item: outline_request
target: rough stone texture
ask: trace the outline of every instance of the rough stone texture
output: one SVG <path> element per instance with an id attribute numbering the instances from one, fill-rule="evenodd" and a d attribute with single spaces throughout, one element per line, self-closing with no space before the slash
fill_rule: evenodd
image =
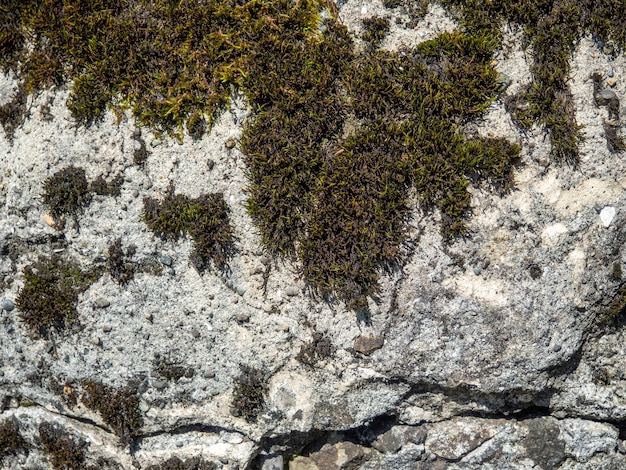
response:
<path id="1" fill-rule="evenodd" d="M 626 418 L 626 342 L 623 325 L 599 326 L 596 320 L 606 312 L 621 281 L 610 276 L 615 263 L 624 267 L 626 164 L 623 155 L 609 154 L 601 132 L 607 110 L 594 106 L 589 71 L 614 69 L 616 78 L 626 75 L 625 56 L 606 57 L 585 37 L 573 57 L 571 86 L 585 140 L 579 169 L 548 164 L 549 144 L 538 129 L 523 137 L 498 101 L 474 132 L 508 137 L 523 144 L 522 165 L 515 173 L 516 190 L 502 198 L 474 187 L 470 237 L 448 245 L 441 239 L 436 219 L 414 210 L 414 254 L 402 271 L 384 278 L 380 303 L 372 303 L 369 324 L 341 307 L 312 301 L 291 265 L 272 265 L 264 297 L 262 266 L 269 265 L 244 206 L 246 183 L 242 155 L 228 143 L 239 136 L 248 111 L 245 102 L 237 96 L 206 138 L 179 142 L 156 139 L 147 128 L 141 131 L 150 152 L 144 167 L 133 165 L 133 119 L 109 115 L 101 125 L 89 129 L 69 127 L 66 89 L 29 98 L 31 114 L 10 144 L 0 130 L 0 287 L 3 299 L 15 299 L 23 283 L 22 269 L 40 256 L 57 251 L 87 267 L 105 259 L 107 248 L 115 238 L 137 247 L 134 261 L 145 268 L 123 288 L 105 275 L 80 297 L 78 309 L 82 328 L 54 343 L 31 337 L 14 310 L 0 312 L 0 420 L 15 418 L 32 451 L 3 458 L 0 468 L 50 468 L 37 437 L 39 423 L 52 422 L 90 442 L 87 463 L 98 468 L 147 468 L 175 456 L 183 459 L 200 456 L 222 469 L 273 468 L 281 455 L 290 469 L 503 469 L 507 468 L 626 469 L 626 448 L 619 432 Z M 223 191 L 239 243 L 228 280 L 212 272 L 198 273 L 190 263 L 191 241 L 165 242 L 154 236 L 141 221 L 142 197 L 163 197 L 170 183 L 191 199 L 205 192 Z M 46 220 L 41 198 L 43 180 L 70 164 L 85 168 L 89 180 L 124 175 L 120 196 L 96 196 L 75 225 L 68 222 L 62 239 Z M 122 445 L 99 415 L 68 398 L 81 393 L 80 382 L 96 379 L 116 387 L 131 385 L 138 392 L 144 422 L 132 447 Z M 269 379 L 265 407 L 254 423 L 230 413 L 233 388 L 242 366 L 261 368 Z M 384 48 L 415 44 L 457 26 L 441 7 L 435 5 L 416 29 L 406 30 L 394 23 Z M 508 29 L 497 67 L 511 79 L 510 93 L 531 80 L 519 33 Z M 352 0 L 341 5 L 341 18 L 359 35 L 360 18 L 385 13 L 381 3 Z M 302 364 L 295 357 L 319 332 L 332 343 L 333 354 L 316 364 Z M 201 372 L 170 383 L 155 371 L 155 354 Z M 13 90 L 12 77 L 0 77 L 0 104 Z M 43 119 L 36 110 L 52 96 L 52 120 Z M 607 228 L 599 216 L 606 206 L 617 211 Z M 626 96 L 626 81 L 621 78 L 613 89 L 620 98 Z M 385 339 L 363 347 L 363 338 Z"/>

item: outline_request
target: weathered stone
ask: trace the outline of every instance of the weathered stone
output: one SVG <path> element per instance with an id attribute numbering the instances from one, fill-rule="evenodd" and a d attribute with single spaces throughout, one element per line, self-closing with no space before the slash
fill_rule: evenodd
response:
<path id="1" fill-rule="evenodd" d="M 363 354 L 368 355 L 374 351 L 381 348 L 384 344 L 384 338 L 379 336 L 370 335 L 366 336 L 360 336 L 355 339 L 353 348 L 354 350 Z"/>

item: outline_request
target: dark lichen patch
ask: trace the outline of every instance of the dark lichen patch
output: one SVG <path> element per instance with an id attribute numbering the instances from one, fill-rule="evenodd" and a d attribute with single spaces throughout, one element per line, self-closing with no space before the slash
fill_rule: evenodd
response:
<path id="1" fill-rule="evenodd" d="M 128 387 L 116 388 L 108 386 L 96 381 L 88 381 L 83 384 L 85 392 L 81 399 L 82 403 L 89 408 L 98 412 L 106 425 L 110 426 L 113 431 L 118 435 L 123 444 L 129 444 L 134 437 L 137 431 L 143 424 L 143 417 L 140 412 L 139 407 L 139 398 L 135 390 Z"/>
<path id="2" fill-rule="evenodd" d="M 0 463 L 6 457 L 10 455 L 16 455 L 19 453 L 28 451 L 29 445 L 20 432 L 17 422 L 14 418 L 10 418 L 3 420 L 0 424 Z"/>
<path id="3" fill-rule="evenodd" d="M 233 409 L 238 415 L 242 416 L 249 422 L 255 422 L 258 416 L 265 407 L 265 396 L 268 390 L 266 374 L 261 370 L 254 367 L 242 366 L 240 376 L 235 380 L 231 405 Z"/>
<path id="4" fill-rule="evenodd" d="M 117 238 L 108 248 L 108 259 L 107 263 L 109 272 L 112 278 L 119 284 L 125 284 L 129 282 L 134 278 L 135 270 L 135 265 L 131 260 L 136 251 L 136 247 L 133 245 L 128 246 L 125 251 L 122 247 L 121 239 Z"/>
<path id="5" fill-rule="evenodd" d="M 29 329 L 44 337 L 48 337 L 53 333 L 60 333 L 68 327 L 78 326 L 78 313 L 76 309 L 79 295 L 101 276 L 101 270 L 96 268 L 89 271 L 84 271 L 75 263 L 55 257 L 40 260 L 35 263 L 24 268 L 24 286 L 21 290 L 16 300 L 16 304 L 20 318 Z"/>
<path id="6" fill-rule="evenodd" d="M 431 0 L 383 0 L 382 2 L 384 7 L 390 9 L 397 9 L 400 13 L 408 16 L 409 20 L 405 26 L 408 28 L 413 28 L 417 25 L 418 21 L 424 17 L 428 11 L 428 6 L 431 2 Z"/>
<path id="7" fill-rule="evenodd" d="M 58 470 L 80 470 L 85 468 L 85 450 L 89 445 L 84 439 L 71 435 L 59 426 L 48 422 L 42 422 L 39 427 L 39 435 L 43 449 L 48 456 L 49 461 L 53 469 Z"/>
<path id="8" fill-rule="evenodd" d="M 192 256 L 198 269 L 203 269 L 212 264 L 220 270 L 226 269 L 228 259 L 232 255 L 234 239 L 232 227 L 229 220 L 229 210 L 221 193 L 200 195 L 202 196 L 192 199 L 180 194 L 174 195 L 174 188 L 171 187 L 162 202 L 150 197 L 144 198 L 144 208 L 143 219 L 150 229 L 163 238 L 170 238 L 177 239 L 184 234 L 189 234 L 194 241 L 194 250 Z"/>
<path id="9" fill-rule="evenodd" d="M 51 214 L 56 220 L 60 220 L 65 215 L 78 215 L 82 210 L 91 200 L 92 196 L 84 169 L 71 166 L 58 171 L 53 175 L 44 181 L 43 186 L 44 191 L 42 196 L 44 204 L 50 209 Z"/>
<path id="10" fill-rule="evenodd" d="M 209 462 L 200 457 L 194 457 L 183 460 L 175 456 L 157 465 L 148 466 L 147 470 L 214 470 L 219 467 L 213 462 Z"/>

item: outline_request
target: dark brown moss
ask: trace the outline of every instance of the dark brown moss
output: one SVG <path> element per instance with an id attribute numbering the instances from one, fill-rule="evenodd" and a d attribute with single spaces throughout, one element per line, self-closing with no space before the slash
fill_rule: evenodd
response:
<path id="1" fill-rule="evenodd" d="M 80 470 L 85 468 L 85 450 L 89 444 L 83 439 L 71 435 L 57 425 L 46 422 L 42 422 L 39 427 L 39 435 L 44 451 L 48 454 L 48 458 L 53 469 L 58 470 Z"/>
<path id="2" fill-rule="evenodd" d="M 258 416 L 265 407 L 265 396 L 268 390 L 266 374 L 262 371 L 252 367 L 242 366 L 240 375 L 236 380 L 234 384 L 232 403 L 232 407 L 249 422 L 255 422 Z"/>
<path id="3" fill-rule="evenodd" d="M 82 403 L 89 408 L 98 412 L 104 421 L 119 437 L 123 444 L 129 444 L 143 423 L 143 417 L 139 410 L 139 398 L 135 390 L 128 387 L 116 388 L 108 386 L 96 381 L 88 381 L 83 384 L 85 392 L 81 399 Z"/>
<path id="4" fill-rule="evenodd" d="M 187 367 L 167 359 L 160 358 L 156 360 L 156 365 L 155 370 L 158 375 L 167 380 L 177 382 L 183 377 L 191 378 L 194 374 L 194 369 L 190 367 Z"/>
<path id="5" fill-rule="evenodd" d="M 189 458 L 184 461 L 179 458 L 174 456 L 158 465 L 153 465 L 147 468 L 150 470 L 215 470 L 217 467 L 215 463 L 209 462 L 199 457 L 195 457 Z"/>
<path id="6" fill-rule="evenodd" d="M 85 173 L 84 169 L 71 166 L 58 171 L 52 176 L 46 179 L 43 184 L 43 188 L 44 192 L 42 196 L 44 204 L 49 208 L 51 213 L 56 220 L 65 215 L 76 215 L 90 202 L 92 197 Z"/>
<path id="7" fill-rule="evenodd" d="M 390 22 L 388 18 L 375 16 L 377 17 L 366 18 L 362 21 L 364 30 L 361 36 L 362 39 L 368 43 L 370 49 L 374 49 L 378 48 L 390 30 Z"/>
<path id="8" fill-rule="evenodd" d="M 174 195 L 174 189 L 172 186 L 165 198 L 161 202 L 149 197 L 144 198 L 144 220 L 150 229 L 163 238 L 171 238 L 176 239 L 186 233 L 194 239 L 194 251 L 192 255 L 197 268 L 204 269 L 212 263 L 220 270 L 224 270 L 233 251 L 233 230 L 230 224 L 229 211 L 222 194 L 206 194 L 194 199 L 189 198 L 180 194 Z"/>
<path id="9" fill-rule="evenodd" d="M 122 249 L 121 239 L 117 238 L 108 248 L 108 269 L 111 276 L 118 284 L 125 284 L 129 282 L 134 278 L 135 266 L 130 260 L 134 255 L 136 251 L 136 247 L 133 245 L 128 246 L 126 250 Z"/>
<path id="10" fill-rule="evenodd" d="M 27 452 L 29 447 L 27 442 L 21 434 L 17 422 L 14 418 L 10 418 L 3 420 L 0 424 L 0 462 L 2 462 L 3 458 L 11 455 L 15 455 L 21 452 Z"/>
<path id="11" fill-rule="evenodd" d="M 13 140 L 15 132 L 23 123 L 28 113 L 27 105 L 27 95 L 22 87 L 20 86 L 11 100 L 0 107 L 0 124 L 2 126 L 9 141 Z"/>
<path id="12" fill-rule="evenodd" d="M 322 360 L 326 359 L 332 355 L 334 351 L 333 345 L 329 339 L 324 337 L 321 333 L 316 332 L 313 337 L 312 341 L 302 346 L 296 357 L 299 361 L 306 365 L 311 366 Z"/>
<path id="13" fill-rule="evenodd" d="M 121 186 L 124 180 L 123 176 L 120 174 L 114 177 L 111 181 L 107 182 L 103 176 L 104 175 L 99 175 L 95 180 L 91 182 L 90 189 L 93 193 L 104 196 L 119 196 L 121 193 Z"/>
<path id="14" fill-rule="evenodd" d="M 17 297 L 16 302 L 20 318 L 32 331 L 45 337 L 49 336 L 53 333 L 58 333 L 70 326 L 76 326 L 78 322 L 78 314 L 76 309 L 79 294 L 85 291 L 101 274 L 99 269 L 88 271 L 81 270 L 78 265 L 56 256 L 48 259 L 43 259 L 25 267 L 23 271 L 24 279 L 24 286 Z"/>

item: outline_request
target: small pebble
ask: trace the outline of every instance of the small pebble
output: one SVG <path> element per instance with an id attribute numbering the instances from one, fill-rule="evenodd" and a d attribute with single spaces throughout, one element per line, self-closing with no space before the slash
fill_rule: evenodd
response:
<path id="1" fill-rule="evenodd" d="M 292 297 L 298 295 L 299 291 L 296 287 L 290 286 L 285 289 L 286 296 L 287 295 Z"/>
<path id="2" fill-rule="evenodd" d="M 217 375 L 212 371 L 206 370 L 203 373 L 203 377 L 208 378 L 213 378 Z"/>
<path id="3" fill-rule="evenodd" d="M 44 222 L 49 226 L 53 228 L 56 226 L 56 222 L 54 218 L 50 213 L 46 213 L 43 217 Z"/>
<path id="4" fill-rule="evenodd" d="M 177 447 L 179 448 L 183 447 L 184 443 L 181 441 L 177 441 L 176 444 Z"/>
<path id="5" fill-rule="evenodd" d="M 614 71 L 613 69 L 609 69 L 607 73 L 607 76 L 610 77 L 614 77 Z"/>
<path id="6" fill-rule="evenodd" d="M 151 322 L 153 321 L 153 317 L 152 313 L 146 313 L 144 316 L 146 320 L 150 321 Z"/>
<path id="7" fill-rule="evenodd" d="M 50 343 L 46 345 L 46 351 L 48 354 L 52 354 L 54 350 L 54 345 Z"/>
<path id="8" fill-rule="evenodd" d="M 236 289 L 236 291 L 239 295 L 243 296 L 245 294 L 246 290 L 244 287 L 240 286 L 239 285 Z"/>
<path id="9" fill-rule="evenodd" d="M 160 262 L 165 265 L 167 266 L 171 266 L 172 264 L 172 259 L 169 255 L 165 255 L 165 254 L 160 257 Z"/>
<path id="10" fill-rule="evenodd" d="M 207 165 L 210 172 L 214 167 L 215 165 L 215 162 L 213 160 L 209 159 L 207 161 Z"/>
<path id="11" fill-rule="evenodd" d="M 139 410 L 144 413 L 145 413 L 150 409 L 150 405 L 145 401 L 144 400 L 140 400 L 139 405 Z"/>
<path id="12" fill-rule="evenodd" d="M 617 98 L 617 96 L 614 91 L 607 89 L 605 89 L 601 91 L 600 90 L 599 94 L 602 99 L 608 101 L 610 101 Z"/>
<path id="13" fill-rule="evenodd" d="M 480 275 L 482 270 L 481 269 L 480 267 L 475 267 L 474 266 L 473 271 L 475 275 Z"/>
<path id="14" fill-rule="evenodd" d="M 97 298 L 94 303 L 96 307 L 101 308 L 105 308 L 109 306 L 110 304 L 110 303 L 107 299 L 101 298 Z"/>
<path id="15" fill-rule="evenodd" d="M 162 390 L 166 388 L 167 387 L 167 383 L 165 381 L 161 380 L 154 380 L 152 384 L 154 388 L 158 390 Z"/>
<path id="16" fill-rule="evenodd" d="M 141 128 L 138 127 L 133 130 L 133 137 L 137 138 L 141 136 L 142 135 Z"/>
<path id="17" fill-rule="evenodd" d="M 192 337 L 197 339 L 198 338 L 200 337 L 200 332 L 196 329 L 192 329 L 191 332 Z"/>
<path id="18" fill-rule="evenodd" d="M 94 337 L 91 341 L 94 345 L 99 346 L 101 346 L 102 343 L 100 338 L 98 337 Z"/>
<path id="19" fill-rule="evenodd" d="M 231 138 L 226 141 L 225 145 L 227 149 L 231 149 L 235 147 L 236 143 L 234 139 Z"/>
<path id="20" fill-rule="evenodd" d="M 102 331 L 106 333 L 110 332 L 112 329 L 113 328 L 109 325 L 105 325 L 102 327 Z"/>
<path id="21" fill-rule="evenodd" d="M 605 228 L 608 228 L 612 222 L 616 215 L 616 211 L 615 207 L 610 206 L 606 206 L 601 210 L 600 214 L 600 218 L 602 223 Z"/>
<path id="22" fill-rule="evenodd" d="M 248 322 L 250 318 L 250 315 L 246 313 L 239 313 L 235 315 L 235 320 L 240 324 Z"/>
<path id="23" fill-rule="evenodd" d="M 617 79 L 613 77 L 614 78 L 608 78 L 606 81 L 607 85 L 611 87 L 615 87 L 616 83 L 617 83 Z"/>
<path id="24" fill-rule="evenodd" d="M 132 192 L 132 196 L 133 198 L 137 198 L 139 195 L 139 191 L 136 189 L 135 188 Z"/>
<path id="25" fill-rule="evenodd" d="M 3 300 L 1 306 L 2 310 L 9 312 L 13 310 L 15 306 L 13 302 L 14 301 L 12 301 L 8 299 L 4 299 L 6 300 Z"/>

